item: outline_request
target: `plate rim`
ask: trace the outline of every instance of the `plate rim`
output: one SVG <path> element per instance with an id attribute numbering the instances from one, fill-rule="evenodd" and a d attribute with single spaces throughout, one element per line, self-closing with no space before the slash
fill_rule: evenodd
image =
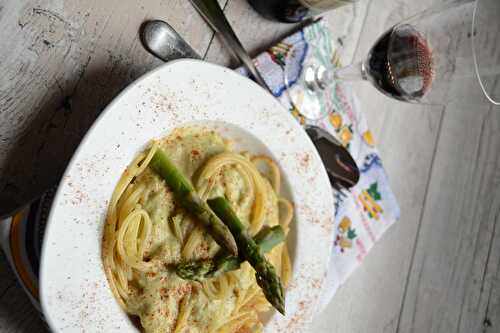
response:
<path id="1" fill-rule="evenodd" d="M 231 75 L 239 76 L 239 74 L 225 67 L 199 60 L 191 59 L 179 59 L 161 65 L 145 73 L 125 87 L 104 109 L 99 115 L 90 127 L 82 139 L 70 160 L 64 172 L 59 185 L 63 183 L 70 172 L 72 171 L 88 141 L 95 135 L 96 128 L 108 114 L 114 110 L 116 106 L 122 102 L 125 97 L 139 85 L 167 68 L 176 66 L 180 64 L 196 64 L 213 68 L 220 70 L 224 70 Z M 57 326 L 52 317 L 48 315 L 50 306 L 47 302 L 47 292 L 44 287 L 49 273 L 46 267 L 47 254 L 50 246 L 48 239 L 54 233 L 53 229 L 58 225 L 53 221 L 57 211 L 57 204 L 60 202 L 63 195 L 63 186 L 58 186 L 48 218 L 42 248 L 40 263 L 40 303 L 47 322 L 51 328 L 57 331 Z M 296 127 L 302 128 L 292 115 L 276 99 L 274 104 L 279 105 L 286 117 L 293 120 L 296 124 Z M 331 254 L 332 242 L 327 245 L 327 255 L 324 259 L 324 271 L 326 275 Z M 327 200 L 331 205 L 331 217 L 330 222 L 331 232 L 333 236 L 334 199 L 332 194 Z M 314 156 L 313 158 L 321 162 L 319 154 L 308 137 L 310 147 L 312 148 L 309 152 Z M 322 163 L 321 163 L 321 173 L 320 177 L 328 181 L 328 177 L 325 169 Z M 264 89 L 251 80 L 246 80 L 257 88 L 267 93 Z M 307 324 L 314 318 L 310 317 L 305 320 L 302 320 L 302 324 Z M 323 286 L 323 279 L 319 287 Z M 316 303 L 320 300 L 316 297 Z M 198 120 L 205 120 L 202 117 Z M 174 127 L 179 127 L 179 124 Z M 105 283 L 108 283 L 106 279 Z"/>

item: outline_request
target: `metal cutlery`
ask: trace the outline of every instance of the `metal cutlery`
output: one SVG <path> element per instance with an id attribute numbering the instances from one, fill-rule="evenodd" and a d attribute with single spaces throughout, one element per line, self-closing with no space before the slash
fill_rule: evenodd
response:
<path id="1" fill-rule="evenodd" d="M 252 59 L 244 48 L 228 22 L 221 8 L 216 0 L 212 1 L 200 0 L 190 0 L 190 1 L 200 14 L 213 29 L 220 34 L 220 36 L 228 49 L 235 56 L 240 59 L 243 65 L 259 85 L 269 90 L 268 86 L 256 68 Z"/>

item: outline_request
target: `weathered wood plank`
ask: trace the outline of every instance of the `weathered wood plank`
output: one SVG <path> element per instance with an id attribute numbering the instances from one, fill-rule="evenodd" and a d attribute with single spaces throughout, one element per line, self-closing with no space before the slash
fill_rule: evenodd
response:
<path id="1" fill-rule="evenodd" d="M 14 274 L 9 268 L 4 254 L 0 250 L 0 332 L 10 333 L 19 332 L 48 332 L 43 322 L 39 317 L 37 311 L 33 306 L 28 298 L 22 289 L 15 280 Z"/>
<path id="2" fill-rule="evenodd" d="M 485 332 L 489 333 L 497 331 L 500 323 L 500 261 L 497 255 L 496 257 L 488 261 L 488 267 L 486 271 L 487 281 L 488 284 L 486 288 L 480 289 L 482 291 L 487 290 L 481 294 L 482 299 L 486 304 L 485 314 L 482 322 L 482 326 Z M 490 256 L 500 253 L 500 230 L 498 222 L 498 213 L 497 215 L 497 221 L 495 227 L 495 237 L 490 250 Z M 465 324 L 460 327 L 467 327 Z M 479 317 L 479 321 L 483 318 Z"/>
<path id="3" fill-rule="evenodd" d="M 448 106 L 442 127 L 421 226 L 400 325 L 401 332 L 481 332 L 497 332 L 500 328 L 498 305 L 500 301 L 498 273 L 500 254 L 499 248 L 500 194 L 499 190 L 500 180 L 500 108 L 491 108 L 482 98 L 478 82 L 472 82 L 462 88 L 463 97 Z M 471 97 L 478 101 L 473 109 L 469 105 Z"/>
<path id="4" fill-rule="evenodd" d="M 489 222 L 486 227 L 482 226 L 476 248 L 489 245 L 486 256 L 482 251 L 481 255 L 475 254 L 472 271 L 477 280 L 472 277 L 472 284 L 469 277 L 466 299 L 461 305 L 461 311 L 460 332 L 472 332 L 475 330 L 487 333 L 497 332 L 500 326 L 500 222 L 500 212 L 497 192 L 497 201 L 492 205 L 496 205 L 496 210 L 489 210 Z M 480 286 L 476 281 L 481 280 Z M 498 176 L 496 182 L 498 185 Z"/>

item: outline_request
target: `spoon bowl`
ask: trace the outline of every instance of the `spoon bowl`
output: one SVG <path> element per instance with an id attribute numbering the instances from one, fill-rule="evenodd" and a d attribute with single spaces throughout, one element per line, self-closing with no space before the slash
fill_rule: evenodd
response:
<path id="1" fill-rule="evenodd" d="M 151 20 L 143 23 L 140 29 L 140 38 L 143 45 L 149 52 L 165 62 L 181 58 L 201 59 L 197 52 L 166 22 L 159 20 Z"/>

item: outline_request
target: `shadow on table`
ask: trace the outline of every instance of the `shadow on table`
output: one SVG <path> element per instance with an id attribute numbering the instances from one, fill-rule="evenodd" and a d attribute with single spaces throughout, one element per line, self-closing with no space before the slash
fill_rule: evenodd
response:
<path id="1" fill-rule="evenodd" d="M 35 117 L 16 143 L 6 159 L 7 171 L 0 175 L 0 216 L 5 214 L 39 196 L 49 188 L 57 184 L 70 159 L 86 132 L 110 101 L 131 82 L 148 69 L 143 66 L 139 69 L 131 65 L 113 63 L 77 75 L 63 86 L 50 87 L 48 92 L 38 92 L 49 96 L 37 111 Z M 16 280 L 14 275 L 0 250 L 0 332 L 50 332 Z"/>
<path id="2" fill-rule="evenodd" d="M 34 332 L 41 333 L 50 332 L 45 324 L 21 287 L 15 279 L 15 275 L 8 266 L 3 254 L 0 250 L 0 268 L 2 272 L 0 275 L 0 284 L 2 287 L 0 290 L 0 332 L 11 332 L 30 333 Z"/>
<path id="3" fill-rule="evenodd" d="M 62 86 L 49 87 L 49 91 L 43 93 L 50 97 L 40 107 L 38 112 L 26 112 L 26 114 L 36 114 L 36 116 L 14 145 L 6 160 L 6 171 L 0 177 L 0 216 L 20 206 L 37 197 L 46 190 L 57 183 L 72 155 L 83 137 L 96 118 L 111 100 L 126 86 L 146 70 L 143 66 L 140 70 L 132 65 L 114 63 L 97 70 L 89 70 L 68 81 L 66 85 Z"/>

